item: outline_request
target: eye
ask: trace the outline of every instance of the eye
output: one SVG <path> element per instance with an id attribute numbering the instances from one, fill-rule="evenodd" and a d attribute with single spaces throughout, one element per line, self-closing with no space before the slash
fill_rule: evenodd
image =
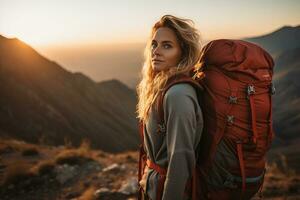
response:
<path id="1" fill-rule="evenodd" d="M 151 45 L 151 49 L 152 49 L 156 48 L 157 44 L 156 43 L 152 43 Z"/>
<path id="2" fill-rule="evenodd" d="M 162 46 L 166 49 L 168 49 L 172 47 L 170 44 L 165 44 Z"/>

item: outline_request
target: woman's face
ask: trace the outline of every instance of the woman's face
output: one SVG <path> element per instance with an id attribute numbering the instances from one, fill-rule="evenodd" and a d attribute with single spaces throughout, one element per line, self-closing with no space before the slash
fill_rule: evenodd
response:
<path id="1" fill-rule="evenodd" d="M 160 27 L 162 28 L 158 28 L 154 35 L 152 39 L 151 50 L 151 57 L 152 69 L 156 72 L 163 71 L 167 70 L 172 67 L 176 67 L 180 60 L 182 52 L 179 42 L 173 30 L 169 28 L 165 27 Z"/>

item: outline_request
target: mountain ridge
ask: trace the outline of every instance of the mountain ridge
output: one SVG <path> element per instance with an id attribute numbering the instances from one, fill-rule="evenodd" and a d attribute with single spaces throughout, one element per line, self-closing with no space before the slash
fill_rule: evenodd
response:
<path id="1" fill-rule="evenodd" d="M 109 80 L 104 83 L 98 83 L 81 73 L 73 73 L 66 70 L 58 64 L 40 55 L 34 49 L 17 39 L 6 39 L 2 36 L 0 40 L 0 67 L 1 71 L 0 76 L 1 83 L 0 90 L 2 94 L 0 118 L 2 133 L 8 133 L 10 136 L 32 142 L 37 142 L 41 136 L 49 143 L 56 145 L 63 144 L 66 138 L 76 144 L 80 144 L 81 140 L 87 138 L 92 141 L 92 146 L 107 151 L 114 152 L 137 149 L 138 144 L 137 129 L 137 121 L 134 114 L 135 106 L 135 93 L 122 83 L 116 80 Z M 124 140 L 120 141 L 118 138 L 123 135 Z M 126 94 L 121 92 L 127 87 Z M 10 112 L 12 117 L 8 117 Z M 123 106 L 128 109 L 122 109 Z M 110 95 L 108 100 L 107 95 Z M 104 140 L 111 140 L 108 142 Z"/>

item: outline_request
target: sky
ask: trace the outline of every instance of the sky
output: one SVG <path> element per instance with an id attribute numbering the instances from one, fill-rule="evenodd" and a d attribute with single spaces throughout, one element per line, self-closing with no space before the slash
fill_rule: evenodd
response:
<path id="1" fill-rule="evenodd" d="M 36 47 L 42 46 L 95 44 L 130 43 L 136 43 L 145 42 L 149 36 L 152 25 L 164 14 L 171 14 L 180 17 L 192 19 L 202 35 L 202 39 L 207 40 L 222 38 L 240 38 L 261 35 L 271 32 L 285 25 L 290 25 L 292 26 L 300 24 L 300 0 L 253 0 L 249 1 L 235 0 L 164 0 L 153 0 L 149 1 L 137 0 L 50 0 L 0 0 L 0 34 L 6 37 L 16 37 L 27 43 Z"/>

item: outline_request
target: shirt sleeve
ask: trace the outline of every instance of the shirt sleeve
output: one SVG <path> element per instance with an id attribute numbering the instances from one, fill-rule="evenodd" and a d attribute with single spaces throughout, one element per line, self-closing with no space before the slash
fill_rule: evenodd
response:
<path id="1" fill-rule="evenodd" d="M 162 200 L 184 200 L 184 193 L 186 182 L 191 175 L 196 163 L 195 158 L 195 145 L 197 122 L 197 114 L 200 110 L 200 106 L 199 106 L 196 93 L 193 87 L 188 84 L 178 84 L 171 87 L 167 92 L 164 99 L 164 114 L 167 131 L 166 135 L 168 162 L 168 167 Z"/>

